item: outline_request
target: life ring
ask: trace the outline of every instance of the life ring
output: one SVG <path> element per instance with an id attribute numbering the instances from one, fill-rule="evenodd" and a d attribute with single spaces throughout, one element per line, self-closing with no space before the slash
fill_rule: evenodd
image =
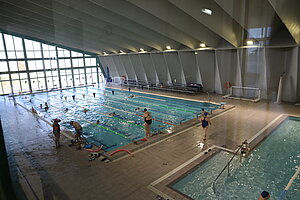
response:
<path id="1" fill-rule="evenodd" d="M 230 82 L 225 82 L 224 87 L 226 89 L 228 89 L 232 86 Z"/>
<path id="2" fill-rule="evenodd" d="M 126 80 L 126 76 L 124 75 L 121 76 L 122 80 Z"/>

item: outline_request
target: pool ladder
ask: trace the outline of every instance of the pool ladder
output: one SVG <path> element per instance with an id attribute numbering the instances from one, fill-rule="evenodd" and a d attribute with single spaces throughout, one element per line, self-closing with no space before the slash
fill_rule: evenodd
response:
<path id="1" fill-rule="evenodd" d="M 238 148 L 234 154 L 222 170 L 218 175 L 213 182 L 212 188 L 213 186 L 213 192 L 216 193 L 215 190 L 216 192 L 215 188 L 216 190 L 215 186 L 218 179 L 225 170 L 227 167 L 228 171 L 228 176 L 230 176 L 230 164 L 233 159 L 236 155 L 241 149 L 243 146 L 243 144 L 247 142 L 247 140 L 245 140 L 242 145 L 239 145 Z"/>

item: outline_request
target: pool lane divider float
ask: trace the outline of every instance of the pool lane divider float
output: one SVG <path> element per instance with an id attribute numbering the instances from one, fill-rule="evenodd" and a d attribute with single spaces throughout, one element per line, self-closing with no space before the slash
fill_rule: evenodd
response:
<path id="1" fill-rule="evenodd" d="M 189 105 L 184 103 L 176 102 L 171 102 L 174 104 L 184 105 L 190 107 L 192 107 L 196 109 L 196 107 L 200 107 L 197 105 Z M 155 98 L 138 95 L 135 95 L 135 96 L 143 98 L 147 98 L 160 101 L 166 101 L 166 100 Z M 121 90 L 123 94 L 125 94 L 124 90 L 121 89 Z M 92 88 L 87 88 L 89 89 L 93 89 L 97 90 L 98 89 Z M 170 97 L 166 97 L 168 98 L 175 99 L 171 97 Z M 215 105 L 219 106 L 219 104 L 215 104 Z M 202 102 L 196 102 L 199 103 L 204 103 Z M 136 92 L 134 93 L 138 93 L 140 92 Z M 173 107 L 173 108 L 175 107 L 171 106 L 169 107 Z M 102 88 L 101 90 L 103 91 Z M 120 89 L 116 89 L 119 90 L 120 90 Z M 185 99 L 180 99 L 183 100 Z M 191 101 L 190 99 L 189 101 Z M 195 102 L 194 100 L 193 102 Z M 213 104 L 215 103 L 211 103 Z M 186 111 L 188 111 L 187 109 Z"/>
<path id="2" fill-rule="evenodd" d="M 126 139 L 128 138 L 128 137 L 124 135 L 110 129 L 102 126 L 98 124 L 92 122 L 88 120 L 81 118 L 74 114 L 72 114 L 68 112 L 65 113 L 68 114 L 82 120 L 87 122 L 98 127 L 106 130 L 122 137 Z M 63 110 L 51 104 L 51 106 L 52 106 L 58 110 L 64 111 Z M 36 97 L 33 97 L 39 100 L 44 102 L 45 101 Z"/>
<path id="3" fill-rule="evenodd" d="M 180 111 L 192 113 L 193 113 L 194 115 L 195 111 L 192 111 L 184 109 L 179 109 L 171 106 L 167 106 L 159 105 L 158 106 L 163 107 L 169 109 L 179 110 Z M 142 103 L 140 101 L 134 100 L 132 99 L 130 100 L 135 102 Z M 153 105 L 157 106 L 158 105 L 151 103 L 145 103 L 149 105 Z"/>
<path id="4" fill-rule="evenodd" d="M 112 98 L 116 100 L 112 100 L 111 98 L 107 98 L 105 99 L 100 99 L 108 102 L 114 102 L 118 104 L 124 104 L 129 106 L 133 106 L 133 104 L 129 104 L 121 101 L 124 101 L 123 97 L 122 99 L 118 99 L 114 98 Z M 139 104 L 141 104 L 141 102 L 139 101 L 133 101 Z M 92 102 L 92 103 L 102 106 L 102 104 L 100 104 Z M 85 94 L 86 95 L 92 97 L 91 95 Z M 155 104 L 150 104 L 156 106 L 158 105 Z M 134 113 L 132 113 L 128 112 L 128 113 L 132 114 L 136 114 Z M 168 113 L 164 113 L 162 112 L 160 113 L 166 114 Z M 118 108 L 110 107 L 116 109 Z M 178 116 L 176 115 L 172 114 L 174 116 Z M 137 105 L 135 106 L 139 106 L 141 105 Z M 155 110 L 153 109 L 152 109 L 153 111 Z M 80 94 L 82 94 L 81 92 Z M 155 111 L 157 111 L 156 109 Z M 124 112 L 126 112 L 125 110 Z M 119 101 L 116 101 L 117 100 Z"/>
<path id="5" fill-rule="evenodd" d="M 144 127 L 138 124 L 124 120 L 125 119 L 121 119 L 117 117 L 108 115 L 104 113 L 98 112 L 96 111 L 83 106 L 81 106 L 79 105 L 68 101 L 62 100 L 63 102 L 67 102 L 69 104 L 74 105 L 78 107 L 81 107 L 88 110 L 96 113 L 102 115 L 112 118 L 128 123 L 139 127 L 144 128 Z M 54 99 L 61 100 L 61 99 L 53 97 Z"/>
<path id="6" fill-rule="evenodd" d="M 220 104 L 215 102 L 207 101 L 203 101 L 199 100 L 191 99 L 184 98 L 171 96 L 167 95 L 162 95 L 150 93 L 138 91 L 134 92 L 136 93 L 140 93 L 148 95 L 157 96 L 159 96 L 165 98 L 175 99 L 175 100 L 177 99 L 186 101 L 190 101 L 198 103 L 208 103 L 218 106 L 220 106 Z M 185 105 L 190 107 L 191 106 L 183 103 L 175 102 L 174 102 L 172 103 L 178 104 Z M 121 88 L 122 89 L 117 88 L 114 90 L 118 90 L 125 91 L 125 90 Z M 114 88 L 112 87 L 106 86 L 105 88 Z M 199 107 L 199 105 L 195 105 L 195 107 Z M 94 88 L 87 88 L 90 89 L 96 89 Z M 100 89 L 98 90 L 104 90 L 102 89 L 98 88 Z M 153 99 L 155 99 L 154 96 Z M 161 99 L 156 99 L 159 100 Z"/>
<path id="7" fill-rule="evenodd" d="M 92 103 L 102 106 L 111 108 L 124 112 L 138 116 L 143 118 L 143 116 L 138 114 L 122 110 L 109 106 L 101 104 L 96 103 L 89 101 Z M 166 124 L 173 126 L 177 126 L 174 124 L 166 122 L 156 119 L 152 118 L 152 120 L 160 122 Z M 109 101 L 113 101 L 115 102 L 117 101 L 111 100 Z M 86 95 L 89 96 L 91 95 Z M 119 103 L 121 102 L 116 102 Z M 139 124 L 134 124 L 137 125 Z M 143 125 L 142 127 L 144 128 Z M 125 104 L 124 102 L 123 104 Z M 111 115 L 110 117 L 112 117 Z M 129 123 L 131 123 L 130 121 Z M 140 124 L 139 126 L 141 126 Z"/>
<path id="8" fill-rule="evenodd" d="M 118 150 L 117 150 L 109 154 L 109 156 L 113 156 L 115 154 L 119 152 L 123 152 L 122 151 L 126 152 L 131 156 L 133 157 L 134 155 L 128 150 L 124 149 L 120 149 Z"/>
<path id="9" fill-rule="evenodd" d="M 127 105 L 132 106 L 132 104 L 129 104 L 122 101 L 124 101 L 123 97 L 122 99 L 112 98 L 116 100 L 112 100 L 110 97 L 109 99 L 107 98 L 103 100 L 106 100 L 104 101 L 114 102 L 118 104 L 121 104 L 119 103 Z M 141 104 L 141 102 L 140 101 L 136 101 L 131 99 L 131 101 L 137 103 L 137 104 Z M 147 104 L 152 105 L 157 107 L 161 105 L 159 105 L 151 103 L 147 103 Z M 170 113 L 165 113 L 161 112 L 160 113 L 168 115 Z M 178 115 L 172 114 L 173 116 L 177 116 L 178 118 Z M 155 111 L 160 112 L 158 111 L 154 109 L 151 110 Z M 93 97 L 90 95 L 86 94 L 85 95 Z M 189 111 L 190 112 L 194 113 L 193 111 Z M 137 105 L 135 106 L 139 106 L 141 105 Z M 97 104 L 99 105 L 100 105 L 102 104 Z M 171 109 L 169 108 L 168 108 L 169 110 Z M 185 111 L 185 112 L 189 112 L 187 111 Z M 180 110 L 183 111 L 185 110 Z M 82 94 L 81 92 L 80 94 Z M 93 103 L 95 102 L 91 102 Z M 149 107 L 151 107 L 150 105 Z M 114 109 L 116 109 L 115 107 Z M 117 100 L 119 101 L 116 101 Z M 95 103 L 96 104 L 98 103 Z"/>
<path id="10" fill-rule="evenodd" d="M 156 100 L 161 101 L 167 101 L 163 99 L 158 99 L 156 98 L 143 96 L 139 95 L 135 95 L 135 96 L 145 98 Z M 110 90 L 108 91 L 116 90 L 121 91 L 122 94 L 126 94 L 128 92 L 130 91 L 128 91 L 121 89 L 115 89 L 108 87 L 106 87 Z M 108 90 L 104 90 L 99 88 L 100 89 L 90 88 L 86 88 L 89 89 L 94 89 L 100 91 L 98 90 L 102 91 L 106 91 L 104 92 L 102 93 L 104 93 Z M 129 92 L 131 93 L 138 93 L 140 92 Z M 115 94 L 113 95 L 117 95 L 119 94 Z"/>

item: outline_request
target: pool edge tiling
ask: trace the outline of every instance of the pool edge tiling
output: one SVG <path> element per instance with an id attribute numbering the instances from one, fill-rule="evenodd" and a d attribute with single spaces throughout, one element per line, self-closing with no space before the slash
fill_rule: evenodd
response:
<path id="1" fill-rule="evenodd" d="M 217 153 L 221 151 L 225 151 L 233 153 L 234 152 L 226 148 L 220 147 L 216 145 L 211 145 L 213 146 L 209 147 L 204 151 L 200 153 L 171 171 L 150 184 L 146 187 L 153 192 L 167 199 L 182 199 L 191 200 L 192 198 L 171 187 L 174 183 L 181 179 L 197 168 Z M 273 131 L 277 129 L 280 125 L 291 117 L 299 118 L 299 116 L 293 115 L 281 114 L 268 124 L 264 127 L 256 134 L 251 138 L 249 140 L 249 146 L 251 151 L 269 136 Z"/>

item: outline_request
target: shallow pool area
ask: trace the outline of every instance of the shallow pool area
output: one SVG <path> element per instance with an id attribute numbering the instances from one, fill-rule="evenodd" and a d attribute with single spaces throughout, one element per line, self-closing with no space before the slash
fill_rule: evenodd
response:
<path id="1" fill-rule="evenodd" d="M 228 176 L 227 170 L 223 173 L 221 177 L 216 183 L 215 190 L 213 188 L 213 182 L 233 154 L 222 151 L 217 153 L 202 164 L 194 168 L 190 173 L 186 174 L 174 182 L 170 187 L 184 195 L 194 199 L 252 199 L 258 199 L 261 192 L 265 190 L 270 192 L 272 199 L 277 199 L 297 169 L 300 163 L 300 151 L 299 147 L 300 139 L 300 118 L 290 117 L 279 126 L 263 141 L 253 150 L 249 156 L 245 158 L 240 163 L 238 157 L 235 158 L 230 168 L 230 176 Z M 300 199 L 300 194 L 299 190 L 300 186 L 299 178 L 294 181 L 292 186 L 288 191 L 285 199 Z"/>
<path id="2" fill-rule="evenodd" d="M 101 88 L 89 86 L 89 87 L 76 88 L 49 92 L 18 96 L 15 97 L 17 103 L 25 107 L 30 110 L 32 107 L 36 109 L 39 116 L 50 122 L 53 118 L 58 118 L 62 120 L 61 125 L 68 130 L 74 131 L 69 123 L 71 120 L 79 122 L 82 126 L 84 136 L 88 142 L 101 146 L 107 151 L 114 149 L 145 137 L 145 132 L 143 124 L 143 111 L 146 107 L 151 114 L 153 119 L 150 132 L 155 133 L 168 129 L 195 118 L 196 114 L 200 112 L 203 107 L 206 111 L 211 111 L 219 108 L 219 104 L 217 104 L 173 98 L 162 96 L 124 90 L 107 88 Z M 49 110 L 44 110 L 45 102 L 49 104 Z M 95 123 L 99 119 L 99 124 Z"/>

